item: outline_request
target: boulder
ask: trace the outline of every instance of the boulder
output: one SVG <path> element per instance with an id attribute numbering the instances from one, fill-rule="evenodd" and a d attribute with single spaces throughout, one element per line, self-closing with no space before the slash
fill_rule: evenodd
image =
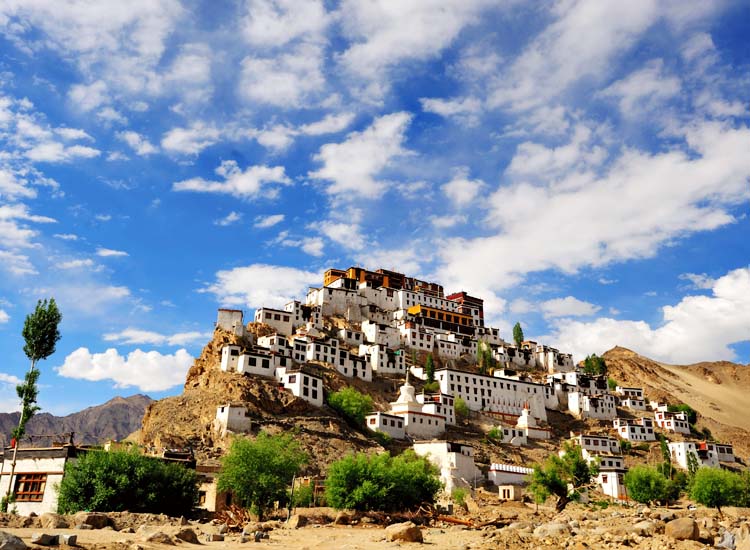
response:
<path id="1" fill-rule="evenodd" d="M 412 522 L 407 522 L 390 525 L 385 530 L 386 541 L 418 542 L 423 543 L 423 538 L 422 533 L 419 527 Z"/>
<path id="2" fill-rule="evenodd" d="M 349 525 L 354 517 L 351 514 L 345 511 L 339 511 L 336 516 L 333 523 L 336 525 Z"/>
<path id="3" fill-rule="evenodd" d="M 224 541 L 225 537 L 224 534 L 216 533 L 212 533 L 210 534 L 206 534 L 205 537 L 206 542 L 219 542 Z"/>
<path id="4" fill-rule="evenodd" d="M 538 537 L 548 537 L 555 538 L 571 535 L 571 527 L 566 523 L 547 523 L 538 526 L 534 530 L 534 535 Z"/>
<path id="5" fill-rule="evenodd" d="M 698 540 L 700 533 L 698 525 L 693 518 L 686 517 L 673 520 L 667 523 L 665 527 L 665 533 L 667 536 L 677 540 Z"/>
<path id="6" fill-rule="evenodd" d="M 631 526 L 628 530 L 630 533 L 641 536 L 652 536 L 656 533 L 657 529 L 657 525 L 653 522 L 648 520 L 643 520 Z"/>
<path id="7" fill-rule="evenodd" d="M 67 520 L 62 516 L 54 513 L 45 513 L 40 516 L 41 527 L 48 530 L 69 528 L 69 524 Z"/>
<path id="8" fill-rule="evenodd" d="M 303 516 L 295 514 L 290 517 L 285 526 L 290 529 L 297 529 L 307 524 L 307 518 Z"/>
<path id="9" fill-rule="evenodd" d="M 157 531 L 150 534 L 144 538 L 144 542 L 169 545 L 175 545 L 175 540 L 167 534 L 161 531 Z"/>
<path id="10" fill-rule="evenodd" d="M 79 512 L 74 515 L 74 520 L 76 525 L 89 525 L 95 529 L 101 529 L 110 525 L 112 525 L 110 519 L 106 514 L 95 512 Z"/>
<path id="11" fill-rule="evenodd" d="M 45 533 L 32 533 L 30 541 L 34 544 L 42 546 L 55 546 L 59 545 L 59 535 L 52 535 Z"/>
<path id="12" fill-rule="evenodd" d="M 198 537 L 194 530 L 190 528 L 181 528 L 175 535 L 176 538 L 189 543 L 196 544 L 200 544 Z"/>
<path id="13" fill-rule="evenodd" d="M 61 535 L 62 544 L 69 546 L 77 546 L 77 535 L 73 534 L 65 534 Z"/>
<path id="14" fill-rule="evenodd" d="M 27 546 L 19 537 L 3 531 L 0 531 L 0 550 L 25 550 Z"/>

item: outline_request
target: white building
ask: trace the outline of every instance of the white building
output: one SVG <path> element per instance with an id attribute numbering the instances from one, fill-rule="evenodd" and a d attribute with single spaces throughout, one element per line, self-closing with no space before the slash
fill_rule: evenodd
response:
<path id="1" fill-rule="evenodd" d="M 224 330 L 241 337 L 245 336 L 246 334 L 245 326 L 243 322 L 243 311 L 234 309 L 219 308 L 217 316 L 216 327 Z"/>
<path id="2" fill-rule="evenodd" d="M 533 473 L 533 468 L 529 468 L 516 465 L 506 464 L 492 463 L 488 475 L 488 479 L 498 486 L 511 485 L 526 485 L 529 481 L 529 476 Z"/>
<path id="3" fill-rule="evenodd" d="M 718 468 L 720 465 L 720 461 L 717 452 L 708 448 L 708 444 L 704 442 L 697 443 L 682 441 L 680 442 L 672 442 L 668 443 L 669 449 L 673 463 L 686 470 L 689 468 L 689 455 L 693 455 L 696 459 L 698 466 Z"/>
<path id="4" fill-rule="evenodd" d="M 50 512 L 56 513 L 58 501 L 58 488 L 63 476 L 65 465 L 69 462 L 74 462 L 81 451 L 71 444 L 60 447 L 38 448 L 19 448 L 17 452 L 15 472 L 12 478 L 12 489 L 11 494 L 15 500 L 8 508 L 17 510 L 20 516 L 28 516 L 32 513 L 39 515 Z M 0 471 L 0 494 L 5 496 L 11 483 L 11 477 L 10 472 L 13 452 L 12 448 L 6 448 L 3 453 L 2 467 Z"/>
<path id="5" fill-rule="evenodd" d="M 405 438 L 404 421 L 402 417 L 382 412 L 377 412 L 367 415 L 365 418 L 367 428 L 373 431 L 387 433 L 391 438 L 400 440 Z"/>
<path id="6" fill-rule="evenodd" d="M 618 418 L 613 420 L 613 426 L 620 438 L 633 442 L 645 442 L 656 441 L 656 437 L 653 420 L 649 418 L 640 418 L 636 420 L 630 420 Z"/>
<path id="7" fill-rule="evenodd" d="M 220 367 L 221 371 L 228 372 L 236 372 L 242 347 L 234 345 L 227 345 L 222 348 L 222 353 Z"/>
<path id="8" fill-rule="evenodd" d="M 252 375 L 270 377 L 274 377 L 275 370 L 278 366 L 274 360 L 275 359 L 270 352 L 262 348 L 252 348 L 240 355 L 237 367 L 237 372 L 243 374 L 247 373 Z M 291 361 L 289 358 L 289 365 L 283 366 L 291 366 Z M 288 359 L 281 356 L 278 357 L 281 359 Z"/>
<path id="9" fill-rule="evenodd" d="M 329 339 L 314 339 L 307 342 L 305 359 L 308 361 L 317 361 L 332 364 L 336 364 L 339 350 L 339 341 L 333 337 Z"/>
<path id="10" fill-rule="evenodd" d="M 620 457 L 609 457 L 600 459 L 600 468 L 596 480 L 600 491 L 604 494 L 618 500 L 624 499 L 627 495 L 627 491 L 624 482 L 624 476 L 627 470 L 624 466 L 624 460 Z M 601 464 L 602 461 L 608 464 L 606 466 Z M 615 467 L 610 464 L 617 464 Z"/>
<path id="11" fill-rule="evenodd" d="M 626 387 L 616 386 L 615 392 L 620 398 L 620 402 L 621 406 L 634 410 L 644 411 L 647 410 L 643 389 L 634 387 Z"/>
<path id="12" fill-rule="evenodd" d="M 524 434 L 526 438 L 547 440 L 551 438 L 551 433 L 550 429 L 538 426 L 537 419 L 530 414 L 528 407 L 524 407 L 521 414 L 518 418 L 516 428 Z"/>
<path id="13" fill-rule="evenodd" d="M 619 440 L 605 435 L 585 434 L 580 434 L 572 438 L 572 442 L 576 445 L 581 447 L 583 457 L 589 460 L 591 457 L 606 453 L 614 455 L 621 455 L 621 449 Z"/>
<path id="14" fill-rule="evenodd" d="M 657 410 L 654 415 L 655 424 L 660 428 L 669 432 L 680 433 L 688 435 L 690 434 L 690 427 L 687 415 L 685 412 L 675 412 L 661 411 Z"/>
<path id="15" fill-rule="evenodd" d="M 222 437 L 226 436 L 228 432 L 243 433 L 248 432 L 252 425 L 252 419 L 248 410 L 244 405 L 228 403 L 228 404 L 217 407 L 216 416 L 214 422 L 214 430 L 220 433 Z"/>
<path id="16" fill-rule="evenodd" d="M 604 420 L 611 420 L 617 417 L 615 398 L 612 394 L 600 394 L 595 396 L 579 391 L 568 393 L 568 410 L 573 414 L 582 419 L 589 418 Z"/>
<path id="17" fill-rule="evenodd" d="M 345 328 L 340 328 L 337 333 L 339 341 L 347 345 L 360 347 L 359 346 L 364 343 L 364 335 L 361 331 L 357 331 Z"/>
<path id="18" fill-rule="evenodd" d="M 722 462 L 735 463 L 736 459 L 733 450 L 733 446 L 730 444 L 725 444 L 708 442 L 707 445 L 707 449 L 715 453 L 719 461 Z"/>
<path id="19" fill-rule="evenodd" d="M 350 378 L 358 378 L 364 381 L 368 382 L 372 381 L 373 373 L 371 364 L 367 362 L 365 358 L 353 354 L 345 349 L 339 349 L 337 358 L 334 364 L 338 372 Z"/>
<path id="20" fill-rule="evenodd" d="M 359 346 L 359 355 L 363 357 L 370 364 L 370 368 L 379 374 L 395 374 L 404 375 L 406 371 L 405 350 L 392 350 L 383 345 L 377 344 L 364 344 Z"/>
<path id="21" fill-rule="evenodd" d="M 366 342 L 372 344 L 378 344 L 390 349 L 395 349 L 401 347 L 401 336 L 400 332 L 397 328 L 387 324 L 374 322 L 368 320 L 364 320 L 361 326 Z"/>
<path id="22" fill-rule="evenodd" d="M 455 417 L 454 400 L 453 396 L 440 393 L 432 394 L 421 394 L 416 395 L 417 402 L 422 404 L 422 411 L 431 414 L 444 416 L 446 424 L 456 425 Z"/>
<path id="23" fill-rule="evenodd" d="M 287 336 L 293 334 L 293 313 L 286 311 L 263 307 L 256 310 L 255 312 L 254 321 L 257 323 L 263 323 L 273 328 L 280 334 Z"/>
<path id="24" fill-rule="evenodd" d="M 574 371 L 575 365 L 573 361 L 572 354 L 562 353 L 557 349 L 544 345 L 537 345 L 534 350 L 534 356 L 536 367 L 546 371 L 549 373 Z"/>
<path id="25" fill-rule="evenodd" d="M 323 387 L 323 380 L 318 376 L 303 370 L 291 370 L 282 367 L 276 369 L 276 377 L 283 386 L 291 391 L 293 395 L 302 399 L 317 407 L 322 407 L 324 402 Z"/>
<path id="26" fill-rule="evenodd" d="M 445 431 L 446 419 L 444 415 L 424 412 L 423 407 L 416 399 L 414 387 L 407 380 L 401 388 L 399 397 L 396 402 L 391 403 L 390 415 L 401 417 L 404 421 L 404 427 L 406 434 L 416 438 L 433 438 L 443 434 Z"/>
<path id="27" fill-rule="evenodd" d="M 456 488 L 470 488 L 481 485 L 484 479 L 480 471 L 474 463 L 474 451 L 472 446 L 440 440 L 442 441 L 426 441 L 414 443 L 414 450 L 418 455 L 427 457 L 433 464 L 439 468 L 441 480 L 444 484 L 444 490 L 449 494 Z"/>

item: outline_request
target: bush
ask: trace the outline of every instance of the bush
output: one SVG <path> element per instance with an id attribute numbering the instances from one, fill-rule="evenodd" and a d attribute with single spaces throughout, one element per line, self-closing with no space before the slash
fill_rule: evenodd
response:
<path id="1" fill-rule="evenodd" d="M 743 498 L 743 482 L 740 476 L 729 471 L 720 469 L 705 467 L 698 469 L 693 479 L 690 495 L 693 500 L 708 507 L 715 507 L 721 516 L 721 506 L 737 504 Z"/>
<path id="2" fill-rule="evenodd" d="M 643 442 L 635 446 L 634 448 L 639 451 L 647 452 L 651 449 L 649 443 Z"/>
<path id="3" fill-rule="evenodd" d="M 171 516 L 188 515 L 198 500 L 198 480 L 196 472 L 180 465 L 141 455 L 137 451 L 115 452 L 89 451 L 65 466 L 65 474 L 59 486 L 58 513 L 68 514 L 83 510 L 108 512 L 113 511 L 124 511 L 150 513 L 161 513 Z"/>
<path id="4" fill-rule="evenodd" d="M 623 453 L 630 453 L 630 450 L 631 452 L 633 446 L 631 442 L 627 440 L 624 440 L 620 441 L 620 446 Z"/>
<path id="5" fill-rule="evenodd" d="M 469 414 L 469 409 L 465 401 L 461 397 L 456 397 L 454 401 L 454 410 L 457 417 L 463 419 L 468 418 Z"/>
<path id="6" fill-rule="evenodd" d="M 343 415 L 360 425 L 364 425 L 365 421 L 365 416 L 373 410 L 373 401 L 370 396 L 361 393 L 352 387 L 347 387 L 329 395 L 328 400 L 329 405 Z"/>
<path id="7" fill-rule="evenodd" d="M 616 380 L 612 378 L 608 378 L 607 382 L 608 386 L 608 389 L 612 392 L 614 392 L 619 384 Z"/>
<path id="8" fill-rule="evenodd" d="M 425 502 L 433 503 L 442 485 L 438 477 L 436 468 L 425 458 L 417 456 L 413 451 L 406 451 L 401 456 L 393 457 L 388 453 L 373 455 L 362 453 L 347 456 L 330 466 L 326 483 L 326 499 L 329 505 L 339 509 L 394 511 L 414 508 Z"/>
<path id="9" fill-rule="evenodd" d="M 389 444 L 393 441 L 392 437 L 384 432 L 376 431 L 371 433 L 373 437 L 381 446 L 385 446 Z"/>
<path id="10" fill-rule="evenodd" d="M 666 495 L 667 482 L 667 478 L 654 468 L 647 466 L 641 465 L 632 468 L 624 475 L 624 482 L 629 496 L 640 503 L 647 503 L 664 500 Z"/>
<path id="11" fill-rule="evenodd" d="M 314 489 L 313 484 L 309 484 L 305 485 L 301 485 L 295 488 L 291 500 L 293 507 L 309 507 L 313 504 Z"/>
<path id="12" fill-rule="evenodd" d="M 438 381 L 434 381 L 430 383 L 425 383 L 423 387 L 424 391 L 428 393 L 432 393 L 436 392 L 440 390 L 440 385 Z"/>
<path id="13" fill-rule="evenodd" d="M 597 375 L 601 375 L 606 374 L 607 370 L 606 364 L 605 360 L 601 357 L 597 356 L 596 354 L 592 354 L 584 359 L 584 365 L 583 369 L 586 374 Z"/>
<path id="14" fill-rule="evenodd" d="M 468 490 L 464 488 L 455 488 L 451 493 L 451 497 L 454 503 L 459 506 L 466 507 L 466 498 L 468 495 Z"/>
<path id="15" fill-rule="evenodd" d="M 238 437 L 233 440 L 228 453 L 222 460 L 222 468 L 217 487 L 221 491 L 231 491 L 244 507 L 249 507 L 262 519 L 266 511 L 277 501 L 284 501 L 287 496 L 287 487 L 292 481 L 293 477 L 307 460 L 307 456 L 294 440 L 292 434 L 270 435 L 262 431 L 255 441 Z"/>
<path id="16" fill-rule="evenodd" d="M 562 456 L 553 454 L 548 457 L 544 466 L 535 465 L 531 476 L 531 480 L 528 489 L 537 503 L 542 503 L 552 495 L 557 496 L 556 509 L 560 513 L 571 500 L 577 500 L 579 496 L 579 490 L 590 484 L 592 478 L 598 474 L 598 465 L 590 464 L 583 458 L 581 447 L 568 443 L 564 443 Z"/>
<path id="17" fill-rule="evenodd" d="M 668 405 L 668 412 L 684 412 L 687 414 L 687 418 L 690 425 L 694 425 L 697 420 L 697 412 L 693 408 L 686 404 L 682 404 L 678 405 Z"/>
<path id="18" fill-rule="evenodd" d="M 503 433 L 501 428 L 497 427 L 492 427 L 487 433 L 487 437 L 489 440 L 496 441 L 502 441 L 503 437 Z"/>

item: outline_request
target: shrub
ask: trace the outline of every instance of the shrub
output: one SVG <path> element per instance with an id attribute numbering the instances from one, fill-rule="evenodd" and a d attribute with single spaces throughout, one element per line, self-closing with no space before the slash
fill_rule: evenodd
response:
<path id="1" fill-rule="evenodd" d="M 708 507 L 715 507 L 721 516 L 721 506 L 736 504 L 743 498 L 743 483 L 740 476 L 729 471 L 720 469 L 704 467 L 698 470 L 693 479 L 690 495 L 693 500 Z"/>
<path id="2" fill-rule="evenodd" d="M 649 443 L 643 442 L 641 443 L 640 443 L 634 447 L 636 450 L 641 451 L 647 452 L 651 449 Z"/>
<path id="3" fill-rule="evenodd" d="M 553 454 L 549 456 L 544 466 L 534 465 L 529 490 L 537 503 L 542 503 L 549 497 L 553 495 L 557 497 L 556 508 L 558 512 L 562 511 L 571 500 L 577 500 L 579 496 L 579 490 L 590 484 L 593 476 L 597 475 L 599 467 L 595 464 L 591 465 L 583 458 L 581 448 L 570 443 L 565 443 L 563 447 L 564 454 L 560 456 Z"/>
<path id="4" fill-rule="evenodd" d="M 312 484 L 305 485 L 301 485 L 295 488 L 291 498 L 292 505 L 295 507 L 309 507 L 313 504 L 314 488 Z"/>
<path id="5" fill-rule="evenodd" d="M 640 503 L 648 503 L 658 501 L 665 499 L 667 484 L 667 478 L 654 468 L 649 466 L 640 465 L 632 468 L 624 475 L 624 482 L 629 496 Z"/>
<path id="6" fill-rule="evenodd" d="M 455 488 L 451 493 L 451 497 L 454 503 L 459 506 L 466 507 L 466 498 L 468 494 L 467 489 L 463 488 Z"/>
<path id="7" fill-rule="evenodd" d="M 331 393 L 328 398 L 328 404 L 344 416 L 361 425 L 365 424 L 365 416 L 373 410 L 373 401 L 370 396 L 361 393 L 352 387 L 347 387 L 335 392 Z"/>
<path id="8" fill-rule="evenodd" d="M 605 359 L 594 354 L 587 356 L 584 360 L 584 365 L 583 369 L 586 374 L 600 375 L 606 374 L 607 370 Z"/>
<path id="9" fill-rule="evenodd" d="M 668 412 L 685 412 L 687 415 L 688 423 L 692 425 L 696 423 L 697 419 L 697 412 L 693 408 L 686 404 L 682 404 L 678 405 L 668 405 Z"/>
<path id="10" fill-rule="evenodd" d="M 270 435 L 262 431 L 255 441 L 238 437 L 233 440 L 228 453 L 222 460 L 222 468 L 217 487 L 221 491 L 231 490 L 243 506 L 250 507 L 262 519 L 265 513 L 275 501 L 284 501 L 287 496 L 287 487 L 302 465 L 306 463 L 308 457 L 294 440 L 292 434 Z"/>
<path id="11" fill-rule="evenodd" d="M 487 432 L 487 438 L 493 441 L 501 441 L 503 438 L 502 428 L 494 427 Z"/>
<path id="12" fill-rule="evenodd" d="M 386 446 L 392 442 L 392 437 L 384 432 L 377 431 L 372 433 L 373 438 L 382 446 Z"/>
<path id="13" fill-rule="evenodd" d="M 156 458 L 140 455 L 137 451 L 115 452 L 89 451 L 65 466 L 65 474 L 59 486 L 58 511 L 64 514 L 83 510 L 107 512 L 128 510 L 132 512 L 161 513 L 172 516 L 187 515 L 196 503 L 198 496 L 198 479 L 195 471 L 173 463 L 168 463 Z"/>
<path id="14" fill-rule="evenodd" d="M 613 392 L 614 392 L 619 384 L 616 380 L 612 378 L 608 378 L 607 382 L 608 386 L 608 389 Z"/>
<path id="15" fill-rule="evenodd" d="M 440 389 L 440 385 L 438 381 L 434 381 L 430 383 L 425 383 L 423 387 L 425 392 L 431 393 L 436 392 Z"/>
<path id="16" fill-rule="evenodd" d="M 388 453 L 373 455 L 362 453 L 347 456 L 330 466 L 326 483 L 326 499 L 329 505 L 337 509 L 374 510 L 393 511 L 413 508 L 425 502 L 433 502 L 442 485 L 437 475 L 437 470 L 426 458 L 417 456 L 413 451 L 406 451 L 401 456 L 393 457 Z"/>
<path id="17" fill-rule="evenodd" d="M 457 417 L 464 419 L 469 416 L 469 409 L 465 401 L 460 397 L 456 397 L 454 401 L 454 410 Z"/>
<path id="18" fill-rule="evenodd" d="M 633 446 L 631 442 L 627 440 L 621 440 L 620 443 L 621 449 L 623 453 L 630 453 L 630 450 L 631 452 Z"/>

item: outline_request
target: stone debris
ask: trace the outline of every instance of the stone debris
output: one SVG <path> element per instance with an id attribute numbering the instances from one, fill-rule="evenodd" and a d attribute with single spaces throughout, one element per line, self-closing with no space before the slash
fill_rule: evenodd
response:
<path id="1" fill-rule="evenodd" d="M 20 538 L 12 534 L 0 530 L 0 550 L 25 550 L 27 546 Z"/>
<path id="2" fill-rule="evenodd" d="M 38 545 L 43 546 L 55 546 L 59 545 L 59 535 L 52 535 L 45 533 L 33 533 L 31 537 L 31 542 Z"/>
<path id="3" fill-rule="evenodd" d="M 423 542 L 423 537 L 421 529 L 412 522 L 405 522 L 391 525 L 385 528 L 386 541 L 417 542 Z"/>
<path id="4" fill-rule="evenodd" d="M 693 519 L 688 517 L 684 517 L 673 520 L 667 523 L 665 527 L 665 533 L 667 536 L 677 540 L 699 540 L 700 532 L 697 522 Z"/>
<path id="5" fill-rule="evenodd" d="M 77 535 L 73 534 L 65 534 L 61 535 L 62 544 L 69 546 L 77 546 Z"/>
<path id="6" fill-rule="evenodd" d="M 40 521 L 42 529 L 65 529 L 70 527 L 70 525 L 66 519 L 62 516 L 58 514 L 52 513 L 45 513 L 40 516 Z"/>
<path id="7" fill-rule="evenodd" d="M 198 537 L 194 530 L 191 528 L 182 528 L 175 534 L 175 538 L 179 539 L 186 542 L 194 544 L 200 544 Z"/>
<path id="8" fill-rule="evenodd" d="M 225 538 L 224 534 L 216 533 L 207 533 L 205 536 L 205 541 L 208 542 L 220 542 L 225 540 Z"/>
<path id="9" fill-rule="evenodd" d="M 307 518 L 303 516 L 294 514 L 296 515 L 292 515 L 286 523 L 286 527 L 290 529 L 296 529 L 305 526 L 307 523 Z"/>

